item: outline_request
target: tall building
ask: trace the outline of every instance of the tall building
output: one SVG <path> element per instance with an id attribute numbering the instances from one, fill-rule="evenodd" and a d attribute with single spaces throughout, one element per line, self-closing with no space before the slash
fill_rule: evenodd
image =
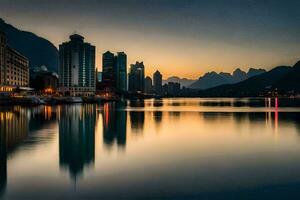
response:
<path id="1" fill-rule="evenodd" d="M 162 77 L 161 73 L 157 70 L 153 75 L 153 82 L 154 90 L 155 94 L 160 95 L 162 94 Z"/>
<path id="2" fill-rule="evenodd" d="M 127 55 L 123 52 L 118 52 L 116 56 L 112 53 L 108 51 L 103 54 L 102 59 L 103 67 L 102 72 L 103 70 L 103 85 L 105 88 L 109 88 L 111 90 L 115 90 L 120 92 L 124 92 L 127 91 Z"/>
<path id="3" fill-rule="evenodd" d="M 166 84 L 164 84 L 163 89 L 163 94 L 169 96 L 180 96 L 181 94 L 181 87 L 180 83 L 169 82 Z"/>
<path id="4" fill-rule="evenodd" d="M 152 79 L 148 76 L 145 78 L 145 93 L 149 94 L 153 93 Z"/>
<path id="5" fill-rule="evenodd" d="M 116 86 L 117 90 L 123 92 L 127 91 L 127 55 L 123 52 L 118 52 L 116 57 L 115 58 L 115 64 L 116 82 Z"/>
<path id="6" fill-rule="evenodd" d="M 0 31 L 0 85 L 4 85 L 5 79 L 5 75 L 6 69 L 5 71 L 6 61 L 6 50 L 7 46 L 6 37 L 5 33 L 4 33 Z"/>
<path id="7" fill-rule="evenodd" d="M 62 43 L 59 47 L 59 57 L 60 61 L 59 72 L 59 82 L 60 90 L 64 95 L 77 96 L 90 96 L 95 94 L 95 86 L 96 82 L 95 71 L 95 46 L 84 42 L 84 37 L 76 34 L 70 36 L 70 41 Z"/>
<path id="8" fill-rule="evenodd" d="M 144 73 L 145 68 L 143 62 L 136 62 L 136 64 L 132 64 L 130 67 L 129 78 L 129 91 L 134 93 L 137 92 L 144 92 L 144 87 L 145 71 Z"/>
<path id="9" fill-rule="evenodd" d="M 6 79 L 4 83 L 7 85 L 18 86 L 26 87 L 29 86 L 29 63 L 28 59 L 13 49 L 9 47 L 7 47 L 6 54 L 7 54 L 6 61 L 7 61 L 6 68 Z"/>
<path id="10" fill-rule="evenodd" d="M 29 63 L 28 59 L 15 50 L 8 46 L 7 43 L 6 35 L 4 33 L 0 32 L 0 85 L 22 87 L 29 86 Z"/>
<path id="11" fill-rule="evenodd" d="M 116 73 L 114 72 L 115 70 L 115 58 L 114 54 L 109 51 L 106 51 L 102 56 L 102 82 L 104 86 L 104 87 L 111 88 L 115 88 L 116 84 Z"/>

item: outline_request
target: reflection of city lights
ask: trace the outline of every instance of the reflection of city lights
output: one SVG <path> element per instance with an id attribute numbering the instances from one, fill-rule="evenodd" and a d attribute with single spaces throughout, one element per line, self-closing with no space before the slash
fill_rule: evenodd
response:
<path id="1" fill-rule="evenodd" d="M 275 111 L 274 122 L 274 134 L 275 140 L 277 143 L 278 137 L 278 110 Z"/>
<path id="2" fill-rule="evenodd" d="M 0 88 L 0 92 L 12 92 L 14 88 L 12 87 L 7 86 L 3 86 L 1 87 Z"/>
<path id="3" fill-rule="evenodd" d="M 8 120 L 12 120 L 13 117 L 13 113 L 9 112 L 4 112 L 6 113 L 0 113 L 0 120 L 3 121 Z"/>
<path id="4" fill-rule="evenodd" d="M 105 105 L 104 103 L 104 109 L 105 121 L 105 125 L 108 126 L 109 120 L 109 106 L 107 102 Z"/>
<path id="5" fill-rule="evenodd" d="M 47 120 L 51 119 L 52 113 L 52 107 L 50 106 L 45 106 L 44 109 L 44 113 L 46 121 Z"/>

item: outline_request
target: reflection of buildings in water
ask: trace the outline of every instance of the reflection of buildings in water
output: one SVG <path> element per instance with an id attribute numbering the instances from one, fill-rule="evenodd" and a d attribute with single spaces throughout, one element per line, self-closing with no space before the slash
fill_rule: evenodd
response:
<path id="1" fill-rule="evenodd" d="M 7 180 L 7 146 L 6 133 L 2 132 L 2 126 L 1 128 L 2 122 L 0 122 L 0 157 L 0 197 L 3 196 L 4 193 L 6 188 Z"/>
<path id="2" fill-rule="evenodd" d="M 0 111 L 0 133 L 2 134 L 6 133 L 6 141 L 7 147 L 8 149 L 12 149 L 14 147 L 22 141 L 28 136 L 29 127 L 28 126 L 28 117 L 25 115 L 27 114 L 25 110 L 20 107 L 14 107 L 13 110 L 4 112 Z"/>
<path id="3" fill-rule="evenodd" d="M 171 111 L 167 113 L 170 115 L 168 116 L 172 119 L 174 119 L 178 120 L 180 118 L 181 112 L 177 111 Z"/>
<path id="4" fill-rule="evenodd" d="M 131 111 L 129 112 L 130 118 L 130 122 L 132 131 L 137 133 L 142 131 L 144 128 L 145 112 L 143 111 Z"/>
<path id="5" fill-rule="evenodd" d="M 67 168 L 72 178 L 76 179 L 77 176 L 82 174 L 82 172 L 85 166 L 94 163 L 95 151 L 95 135 L 96 113 L 96 105 L 72 105 L 70 106 L 65 106 L 61 107 L 61 114 L 59 122 L 59 154 L 60 166 L 63 168 Z"/>
<path id="6" fill-rule="evenodd" d="M 161 100 L 154 99 L 153 104 L 154 107 L 162 107 L 163 105 L 163 101 Z"/>
<path id="7" fill-rule="evenodd" d="M 162 121 L 163 116 L 163 112 L 161 111 L 153 111 L 153 118 L 155 123 L 155 127 L 158 129 L 159 129 Z"/>
<path id="8" fill-rule="evenodd" d="M 43 128 L 54 124 L 57 123 L 58 115 L 58 108 L 60 107 L 52 106 L 39 106 L 41 107 L 36 107 L 31 109 L 31 115 L 29 123 L 29 127 L 30 131 L 34 131 L 39 130 Z"/>
<path id="9" fill-rule="evenodd" d="M 163 114 L 162 111 L 153 111 L 153 115 L 155 123 L 160 124 L 162 121 Z"/>
<path id="10" fill-rule="evenodd" d="M 125 146 L 126 144 L 126 135 L 127 115 L 127 111 L 123 110 L 124 106 L 122 103 L 112 102 L 110 103 L 105 103 L 103 107 L 103 137 L 105 144 L 109 145 L 109 146 L 113 145 L 114 141 L 116 141 L 119 147 L 120 146 Z"/>
<path id="11" fill-rule="evenodd" d="M 144 126 L 145 115 L 145 111 L 143 110 L 141 111 L 131 111 L 129 112 L 130 118 L 130 122 L 132 131 L 137 133 L 142 130 L 143 130 Z M 145 104 L 144 100 L 139 100 L 135 101 L 129 101 L 130 106 L 134 108 L 144 107 L 145 105 Z"/>
<path id="12" fill-rule="evenodd" d="M 133 101 L 129 101 L 130 108 L 131 107 L 145 107 L 145 101 L 143 100 L 131 100 Z"/>
<path id="13" fill-rule="evenodd" d="M 29 128 L 28 127 L 28 120 L 26 111 L 20 107 L 14 107 L 10 110 L 4 111 L 0 111 L 0 198 L 4 193 L 6 188 L 7 180 L 7 158 L 9 154 L 13 152 L 16 148 L 28 135 Z"/>

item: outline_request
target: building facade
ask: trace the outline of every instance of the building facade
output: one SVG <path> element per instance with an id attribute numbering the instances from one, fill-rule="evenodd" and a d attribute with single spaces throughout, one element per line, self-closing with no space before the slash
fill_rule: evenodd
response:
<path id="1" fill-rule="evenodd" d="M 7 46 L 6 37 L 5 33 L 4 33 L 0 31 L 0 85 L 4 85 L 5 79 L 5 75 L 6 69 L 5 71 L 6 61 L 6 50 Z"/>
<path id="2" fill-rule="evenodd" d="M 9 47 L 7 47 L 6 54 L 7 54 L 6 61 L 6 71 L 5 75 L 6 79 L 4 82 L 5 85 L 27 87 L 29 86 L 29 63 L 28 59 L 13 49 Z"/>
<path id="3" fill-rule="evenodd" d="M 150 94 L 154 93 L 153 92 L 152 80 L 148 75 L 145 79 L 145 93 Z"/>
<path id="4" fill-rule="evenodd" d="M 129 78 L 129 91 L 133 93 L 143 93 L 144 91 L 145 72 L 145 68 L 143 62 L 136 62 L 136 64 L 132 64 L 130 67 Z"/>
<path id="5" fill-rule="evenodd" d="M 6 36 L 3 32 L 0 32 L 0 85 L 2 86 L 0 90 L 5 90 L 6 86 L 25 87 L 29 86 L 29 62 L 27 58 L 18 52 L 7 45 L 7 41 Z"/>
<path id="6" fill-rule="evenodd" d="M 181 94 L 181 87 L 180 83 L 169 82 L 165 84 L 164 83 L 163 90 L 163 95 L 170 96 L 180 96 Z"/>
<path id="7" fill-rule="evenodd" d="M 153 85 L 155 94 L 160 95 L 162 94 L 162 74 L 157 70 L 153 75 Z"/>
<path id="8" fill-rule="evenodd" d="M 14 86 L 17 87 L 25 87 L 29 86 L 29 62 L 27 58 L 18 52 L 7 45 L 7 39 L 5 34 L 1 32 L 0 33 L 0 79 L 1 91 L 7 89 L 6 87 Z"/>
<path id="9" fill-rule="evenodd" d="M 115 64 L 116 82 L 116 87 L 118 91 L 123 92 L 127 91 L 127 55 L 123 52 L 118 52 L 116 57 L 115 58 Z"/>
<path id="10" fill-rule="evenodd" d="M 70 36 L 70 41 L 63 43 L 59 46 L 59 57 L 60 61 L 59 72 L 59 91 L 65 95 L 76 96 L 91 96 L 95 94 L 96 86 L 95 56 L 95 47 L 89 43 L 84 43 L 84 37 L 76 34 Z"/>
<path id="11" fill-rule="evenodd" d="M 116 56 L 112 53 L 108 51 L 103 54 L 102 59 L 102 65 L 103 63 L 102 70 L 103 74 L 102 75 L 102 83 L 104 88 L 109 88 L 107 89 L 120 92 L 124 92 L 127 91 L 127 55 L 123 52 L 118 52 Z"/>
<path id="12" fill-rule="evenodd" d="M 115 64 L 115 58 L 114 54 L 109 51 L 106 51 L 102 56 L 102 82 L 104 87 L 107 88 L 112 89 L 116 87 L 116 81 Z"/>

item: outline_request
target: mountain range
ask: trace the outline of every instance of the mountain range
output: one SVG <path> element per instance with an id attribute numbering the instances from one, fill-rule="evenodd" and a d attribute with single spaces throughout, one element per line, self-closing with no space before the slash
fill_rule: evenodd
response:
<path id="1" fill-rule="evenodd" d="M 188 87 L 192 89 L 199 89 L 203 90 L 215 87 L 226 84 L 232 84 L 237 83 L 243 81 L 252 77 L 267 72 L 263 69 L 258 69 L 250 68 L 248 72 L 247 73 L 238 68 L 231 74 L 222 72 L 218 73 L 214 72 L 209 72 L 199 78 L 198 80 L 194 82 L 190 85 Z"/>
<path id="2" fill-rule="evenodd" d="M 44 65 L 51 71 L 57 72 L 58 68 L 58 51 L 56 47 L 49 41 L 30 32 L 20 30 L 11 25 L 7 23 L 2 19 L 0 17 L 0 28 L 7 36 L 8 45 L 29 59 L 30 69 Z"/>
<path id="3" fill-rule="evenodd" d="M 201 91 L 200 92 L 200 96 L 219 97 L 244 97 L 257 96 L 268 93 L 270 91 L 275 91 L 286 94 L 288 92 L 300 92 L 300 61 L 298 61 L 293 67 L 289 66 L 280 66 L 276 67 L 269 71 L 259 75 L 252 77 L 248 79 L 235 84 L 228 84 L 219 86 Z"/>

